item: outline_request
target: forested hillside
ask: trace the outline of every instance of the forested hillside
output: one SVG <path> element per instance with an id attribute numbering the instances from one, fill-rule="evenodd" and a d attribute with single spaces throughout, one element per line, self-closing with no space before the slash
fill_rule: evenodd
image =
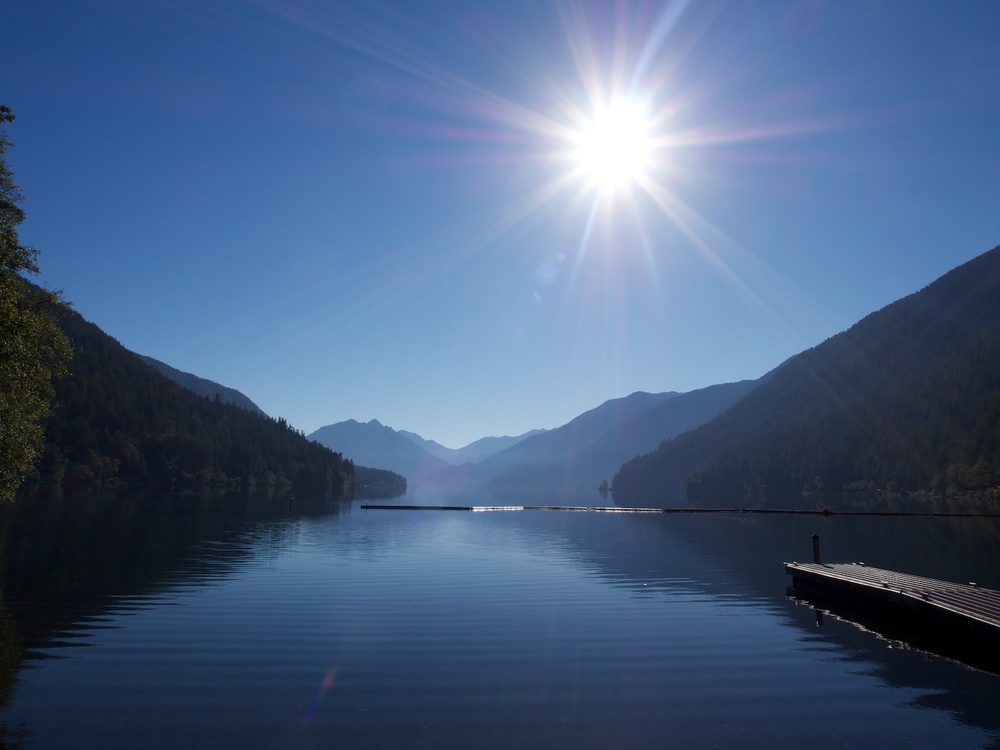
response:
<path id="1" fill-rule="evenodd" d="M 225 403 L 232 403 L 254 413 L 265 415 L 265 412 L 244 394 L 239 391 L 190 373 L 184 372 L 154 358 L 142 355 L 138 355 L 143 361 L 176 383 L 198 395 L 214 400 L 216 394 Z"/>
<path id="2" fill-rule="evenodd" d="M 254 414 L 235 405 L 201 397 L 177 385 L 76 313 L 67 313 L 59 322 L 74 346 L 69 377 L 57 382 L 54 412 L 44 425 L 46 442 L 38 472 L 25 489 L 32 485 L 56 483 L 69 490 L 151 485 L 167 489 L 241 489 L 294 487 L 343 495 L 352 491 L 356 480 L 354 463 L 305 437 L 285 422 Z M 405 489 L 403 478 L 385 472 L 365 470 L 366 482 Z"/>
<path id="3" fill-rule="evenodd" d="M 909 491 L 962 495 L 997 496 L 1000 479 L 1000 246 L 945 275 L 925 289 L 863 319 L 852 328 L 789 360 L 772 378 L 719 418 L 661 445 L 658 451 L 622 465 L 613 482 L 617 502 L 655 501 L 711 505 L 750 502 L 777 506 L 794 503 L 805 493 L 820 495 L 848 492 Z"/>

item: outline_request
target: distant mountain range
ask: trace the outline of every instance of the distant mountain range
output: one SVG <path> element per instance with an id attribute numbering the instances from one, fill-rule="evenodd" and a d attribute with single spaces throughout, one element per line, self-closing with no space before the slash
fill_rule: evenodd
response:
<path id="1" fill-rule="evenodd" d="M 848 492 L 887 498 L 901 491 L 1000 500 L 1000 247 L 956 269 L 919 292 L 894 303 L 820 345 L 788 360 L 758 380 L 716 385 L 687 393 L 636 393 L 606 402 L 558 428 L 507 438 L 487 438 L 455 451 L 410 432 L 397 432 L 374 421 L 364 426 L 354 421 L 327 426 L 309 436 L 347 456 L 388 468 L 416 481 L 451 491 L 487 487 L 494 495 L 517 497 L 568 489 L 589 492 L 611 476 L 615 502 L 628 505 L 756 505 L 796 507 Z"/>
<path id="2" fill-rule="evenodd" d="M 60 483 L 69 490 L 143 484 L 179 488 L 315 485 L 342 490 L 354 478 L 391 493 L 405 486 L 404 478 L 449 492 L 487 488 L 493 495 L 516 498 L 557 491 L 591 492 L 611 477 L 615 503 L 627 505 L 751 505 L 800 507 L 804 500 L 864 493 L 887 499 L 903 491 L 1000 500 L 1000 246 L 943 276 L 926 288 L 866 317 L 848 330 L 792 358 L 758 380 L 715 385 L 686 393 L 636 393 L 603 403 L 558 428 L 502 437 L 486 437 L 459 449 L 447 448 L 412 432 L 394 430 L 373 419 L 365 424 L 352 420 L 322 427 L 305 439 L 282 420 L 269 419 L 242 393 L 131 352 L 73 312 L 61 322 L 74 344 L 73 376 L 57 384 L 57 408 L 46 424 L 47 443 L 36 481 Z"/>
<path id="3" fill-rule="evenodd" d="M 348 451 L 344 456 L 358 463 L 383 468 L 401 474 L 411 481 L 433 474 L 449 465 L 444 459 L 432 453 L 426 448 L 416 444 L 413 440 L 373 419 L 365 424 L 354 419 L 322 427 L 306 437 L 338 452 Z M 332 448 L 339 444 L 343 449 Z"/>
<path id="4" fill-rule="evenodd" d="M 607 402 L 555 430 L 523 441 L 513 448 L 488 459 L 481 464 L 490 474 L 488 485 L 495 494 L 529 495 L 533 493 L 550 493 L 560 488 L 583 492 L 591 491 L 603 481 L 609 481 L 620 466 L 629 459 L 652 450 L 663 441 L 694 428 L 723 412 L 769 378 L 769 374 L 760 379 L 716 385 L 686 393 L 636 394 Z"/>
<path id="5" fill-rule="evenodd" d="M 467 463 L 477 463 L 513 446 L 528 437 L 543 433 L 545 429 L 537 429 L 518 436 L 483 437 L 462 448 L 452 449 L 445 447 L 434 441 L 425 439 L 416 433 L 400 430 L 399 433 L 430 453 L 444 460 L 447 464 L 456 465 Z"/>
<path id="6" fill-rule="evenodd" d="M 678 505 L 731 505 L 735 502 L 771 506 L 801 506 L 803 496 L 842 497 L 844 493 L 881 493 L 885 498 L 902 491 L 1000 500 L 1000 251 L 998 247 L 953 270 L 920 291 L 871 314 L 846 331 L 787 361 L 769 379 L 720 416 L 623 465 L 613 480 L 616 501 L 629 504 Z"/>
<path id="7" fill-rule="evenodd" d="M 446 491 L 485 487 L 497 495 L 535 493 L 567 490 L 595 492 L 602 480 L 608 480 L 621 463 L 634 455 L 654 449 L 661 441 L 704 422 L 730 406 L 755 386 L 755 380 L 719 385 L 685 394 L 673 392 L 654 394 L 640 392 L 608 401 L 553 430 L 537 430 L 514 437 L 487 437 L 454 451 L 411 432 L 398 432 L 374 420 L 364 424 L 353 420 L 322 427 L 308 437 L 354 460 L 398 472 L 413 482 L 420 482 Z"/>
<path id="8" fill-rule="evenodd" d="M 428 481 L 452 466 L 473 463 L 501 452 L 526 438 L 544 431 L 533 431 L 517 437 L 488 437 L 480 439 L 460 449 L 450 449 L 413 432 L 397 431 L 374 420 L 364 423 L 352 419 L 320 428 L 306 437 L 339 452 L 347 451 L 346 456 L 356 462 L 388 469 L 412 480 Z M 343 446 L 339 450 L 332 446 Z"/>

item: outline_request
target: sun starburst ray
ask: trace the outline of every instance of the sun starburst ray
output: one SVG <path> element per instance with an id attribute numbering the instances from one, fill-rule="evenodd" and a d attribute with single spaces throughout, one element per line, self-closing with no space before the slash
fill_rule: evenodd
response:
<path id="1" fill-rule="evenodd" d="M 652 21 L 647 9 L 623 2 L 597 8 L 576 2 L 559 2 L 555 7 L 572 72 L 567 80 L 554 71 L 524 69 L 540 99 L 513 96 L 475 81 L 407 46 L 404 34 L 389 34 L 366 23 L 364 14 L 348 10 L 304 11 L 296 5 L 256 0 L 259 6 L 285 21 L 311 30 L 319 38 L 361 53 L 391 72 L 392 97 L 408 106 L 409 117 L 381 125 L 396 134 L 463 146 L 446 157 L 429 151 L 414 168 L 441 170 L 484 165 L 515 170 L 524 189 L 520 198 L 462 224 L 464 234 L 435 246 L 436 261 L 400 263 L 396 293 L 411 294 L 419 285 L 430 285 L 452 265 L 483 251 L 549 209 L 562 209 L 565 220 L 575 222 L 575 274 L 583 273 L 581 262 L 615 255 L 617 269 L 642 262 L 650 280 L 663 274 L 663 247 L 657 243 L 654 218 L 674 227 L 689 246 L 753 309 L 760 310 L 766 303 L 718 249 L 728 244 L 723 232 L 679 197 L 687 186 L 702 187 L 711 179 L 698 152 L 709 148 L 732 159 L 731 146 L 807 135 L 855 125 L 862 119 L 822 115 L 810 118 L 769 117 L 777 109 L 720 112 L 718 103 L 726 87 L 717 75 L 724 61 L 702 66 L 691 63 L 707 28 L 719 18 L 717 12 L 693 13 L 691 0 L 671 1 Z M 623 231 L 639 239 L 624 247 Z"/>

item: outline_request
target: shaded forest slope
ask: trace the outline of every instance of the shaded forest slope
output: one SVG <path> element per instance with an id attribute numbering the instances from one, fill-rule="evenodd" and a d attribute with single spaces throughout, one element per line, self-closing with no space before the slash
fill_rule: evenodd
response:
<path id="1" fill-rule="evenodd" d="M 624 464 L 613 479 L 616 501 L 724 505 L 746 502 L 776 506 L 796 504 L 802 493 L 819 494 L 877 490 L 990 495 L 1000 483 L 1000 246 L 950 272 L 922 290 L 872 314 L 848 330 L 789 360 L 770 379 L 720 417 L 661 445 L 657 451 Z"/>
<path id="2" fill-rule="evenodd" d="M 60 324 L 73 344 L 70 376 L 56 383 L 55 411 L 45 424 L 46 443 L 37 475 L 25 485 L 60 485 L 68 491 L 129 486 L 150 486 L 175 490 L 285 488 L 292 486 L 326 493 L 347 494 L 359 480 L 353 464 L 334 452 L 307 439 L 283 420 L 258 415 L 218 398 L 209 400 L 179 386 L 91 323 L 72 312 L 61 317 Z M 402 478 L 383 472 L 366 472 L 368 482 L 405 485 Z"/>

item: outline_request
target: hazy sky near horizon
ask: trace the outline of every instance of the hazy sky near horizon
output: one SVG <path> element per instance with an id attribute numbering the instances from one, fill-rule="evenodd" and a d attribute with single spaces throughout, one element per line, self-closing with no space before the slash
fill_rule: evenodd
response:
<path id="1" fill-rule="evenodd" d="M 377 420 L 456 448 L 483 436 L 555 427 L 604 401 L 636 391 L 682 391 L 755 377 L 1000 243 L 1000 4 L 991 0 L 795 0 L 648 2 L 232 0 L 9 0 L 0 7 L 0 37 L 8 65 L 0 100 L 15 111 L 8 157 L 26 197 L 22 241 L 39 248 L 43 283 L 62 289 L 78 311 L 134 351 L 241 390 L 265 410 L 308 432 L 345 419 Z M 610 133 L 595 167 L 595 132 Z"/>

